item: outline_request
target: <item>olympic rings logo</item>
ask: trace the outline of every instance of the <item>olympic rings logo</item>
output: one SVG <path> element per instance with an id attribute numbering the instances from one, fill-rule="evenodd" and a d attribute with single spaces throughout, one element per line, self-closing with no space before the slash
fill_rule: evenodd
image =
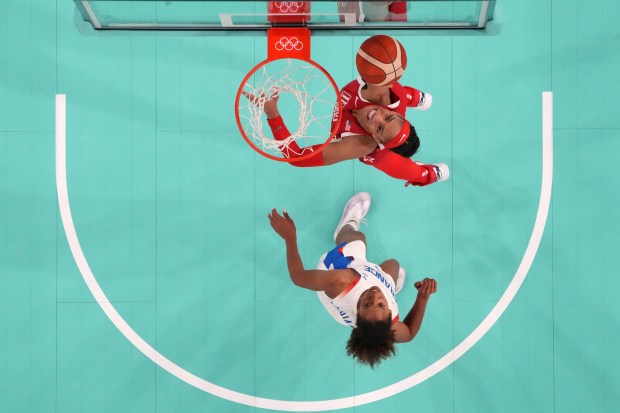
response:
<path id="1" fill-rule="evenodd" d="M 303 6 L 304 2 L 283 1 L 281 2 L 274 2 L 274 5 L 283 13 L 297 13 L 301 8 Z"/>
<path id="2" fill-rule="evenodd" d="M 288 51 L 292 51 L 294 50 L 299 51 L 303 49 L 303 42 L 296 37 L 281 37 L 275 44 L 275 49 L 279 51 L 285 50 Z"/>

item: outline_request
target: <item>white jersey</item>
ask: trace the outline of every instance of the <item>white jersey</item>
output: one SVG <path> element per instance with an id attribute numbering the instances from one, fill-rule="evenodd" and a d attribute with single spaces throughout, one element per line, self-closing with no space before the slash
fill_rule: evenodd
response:
<path id="1" fill-rule="evenodd" d="M 347 267 L 356 271 L 361 277 L 350 284 L 338 296 L 333 299 L 329 297 L 322 291 L 317 292 L 319 299 L 333 318 L 340 323 L 352 328 L 356 327 L 357 313 L 357 304 L 362 293 L 373 287 L 378 287 L 385 297 L 392 314 L 392 323 L 398 322 L 398 307 L 395 296 L 395 286 L 392 277 L 384 272 L 380 266 L 366 261 L 358 260 L 353 260 Z M 328 269 L 323 265 L 323 269 Z M 321 267 L 322 259 L 319 265 Z"/>

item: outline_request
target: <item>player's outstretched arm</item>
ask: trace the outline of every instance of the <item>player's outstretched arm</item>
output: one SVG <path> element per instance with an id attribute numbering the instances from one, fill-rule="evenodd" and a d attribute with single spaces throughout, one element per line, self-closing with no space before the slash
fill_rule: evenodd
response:
<path id="1" fill-rule="evenodd" d="M 431 294 L 435 293 L 437 290 L 437 284 L 434 279 L 427 278 L 414 284 L 418 291 L 418 294 L 415 303 L 403 321 L 398 323 L 395 330 L 395 338 L 396 342 L 410 342 L 417 334 L 421 326 L 425 312 L 426 306 Z"/>
<path id="2" fill-rule="evenodd" d="M 356 159 L 371 153 L 377 146 L 376 142 L 370 137 L 362 135 L 352 135 L 338 142 L 333 142 L 326 146 L 320 154 L 301 161 L 290 161 L 291 165 L 299 167 L 307 167 L 331 165 L 343 161 Z M 286 158 L 291 158 L 300 157 L 310 152 L 318 151 L 322 144 L 301 148 L 294 142 L 290 142 L 288 146 L 284 146 L 280 149 Z M 290 133 L 287 128 L 281 116 L 274 118 L 268 119 L 268 123 L 276 140 L 283 140 L 289 137 Z"/>
<path id="3" fill-rule="evenodd" d="M 327 146 L 321 153 L 298 162 L 290 162 L 292 166 L 303 167 L 309 167 L 330 165 L 347 160 L 356 159 L 369 154 L 377 147 L 376 143 L 371 137 L 360 135 L 353 135 L 346 138 L 339 142 L 335 142 Z M 291 134 L 287 128 L 282 117 L 281 117 L 277 106 L 278 96 L 276 95 L 265 102 L 264 109 L 268 123 L 276 140 L 282 141 L 288 138 Z M 290 159 L 300 157 L 316 151 L 323 145 L 321 144 L 300 148 L 295 141 L 290 143 L 286 146 L 282 146 L 280 149 L 284 156 Z M 244 91 L 243 93 L 252 103 L 258 99 L 255 96 Z"/>
<path id="4" fill-rule="evenodd" d="M 280 116 L 279 110 L 277 104 L 280 96 L 276 93 L 266 100 L 264 104 L 263 109 L 268 119 L 276 118 Z M 252 103 L 256 105 L 260 104 L 257 102 L 265 96 L 263 95 L 257 96 L 245 91 L 240 92 Z"/>
<path id="5" fill-rule="evenodd" d="M 432 165 L 420 164 L 389 150 L 382 150 L 373 155 L 364 157 L 359 159 L 364 163 L 372 166 L 380 170 L 393 178 L 405 180 L 409 184 L 417 186 L 424 186 L 432 183 L 436 181 L 436 175 Z"/>
<path id="6" fill-rule="evenodd" d="M 325 165 L 331 165 L 343 161 L 356 159 L 368 155 L 377 148 L 377 144 L 371 137 L 362 135 L 350 135 L 340 141 L 332 143 L 325 148 L 322 153 Z"/>
<path id="7" fill-rule="evenodd" d="M 284 209 L 281 216 L 275 208 L 268 214 L 271 225 L 275 232 L 283 238 L 285 242 L 288 268 L 291 279 L 295 285 L 307 289 L 317 291 L 326 291 L 331 289 L 341 277 L 346 275 L 346 270 L 305 270 L 298 250 L 295 223 Z"/>

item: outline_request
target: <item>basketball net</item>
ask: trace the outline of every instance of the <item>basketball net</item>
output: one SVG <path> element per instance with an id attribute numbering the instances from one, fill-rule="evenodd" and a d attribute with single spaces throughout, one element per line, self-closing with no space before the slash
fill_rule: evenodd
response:
<path id="1" fill-rule="evenodd" d="M 339 107 L 338 88 L 329 74 L 319 65 L 310 59 L 310 33 L 308 29 L 300 27 L 273 28 L 268 31 L 268 59 L 256 66 L 243 80 L 237 94 L 236 105 L 237 123 L 242 134 L 248 143 L 261 154 L 275 160 L 289 162 L 293 160 L 302 160 L 316 155 L 333 139 L 332 120 L 338 120 Z M 265 106 L 274 97 L 278 97 L 278 108 L 291 134 L 288 138 L 276 141 L 266 121 Z M 303 149 L 318 144 L 324 144 L 316 149 Z M 249 93 L 254 98 L 248 99 L 241 92 Z M 282 155 L 283 150 L 287 153 L 288 157 Z"/>
<path id="2" fill-rule="evenodd" d="M 316 67 L 303 61 L 295 61 L 291 59 L 285 59 L 284 67 L 271 73 L 268 66 L 263 66 L 260 70 L 260 75 L 251 83 L 246 83 L 244 90 L 255 97 L 252 101 L 245 99 L 246 104 L 239 106 L 239 116 L 243 119 L 242 124 L 246 125 L 245 132 L 257 146 L 267 153 L 279 153 L 283 146 L 289 147 L 289 152 L 298 156 L 302 155 L 301 151 L 294 151 L 289 144 L 304 138 L 304 142 L 299 144 L 300 147 L 324 142 L 331 132 L 332 113 L 336 107 L 333 100 L 329 101 L 321 97 L 333 89 L 331 83 Z M 298 127 L 287 139 L 279 141 L 275 140 L 268 125 L 263 125 L 265 117 L 264 111 L 266 102 L 275 97 L 281 96 L 287 93 L 291 94 L 299 104 Z M 311 94 L 307 89 L 308 85 L 314 89 Z M 291 119 L 286 123 L 291 124 Z M 317 108 L 322 105 L 326 107 Z"/>

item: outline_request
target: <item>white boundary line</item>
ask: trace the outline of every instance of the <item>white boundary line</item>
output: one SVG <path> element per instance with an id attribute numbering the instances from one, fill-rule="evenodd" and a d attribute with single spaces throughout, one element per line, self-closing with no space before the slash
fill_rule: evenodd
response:
<path id="1" fill-rule="evenodd" d="M 542 163 L 542 183 L 537 216 L 528 246 L 513 279 L 496 305 L 475 330 L 451 351 L 429 366 L 405 379 L 380 389 L 359 395 L 338 399 L 314 401 L 290 401 L 262 398 L 230 390 L 211 383 L 191 373 L 177 365 L 158 352 L 135 332 L 110 303 L 95 278 L 81 249 L 72 218 L 69 202 L 66 175 L 66 95 L 56 95 L 56 176 L 59 207 L 65 232 L 72 254 L 84 280 L 97 302 L 110 320 L 135 347 L 155 363 L 178 378 L 195 387 L 218 397 L 241 404 L 266 409 L 286 411 L 323 411 L 340 409 L 363 405 L 389 397 L 411 388 L 433 376 L 453 363 L 475 345 L 488 331 L 507 308 L 525 279 L 533 261 L 541 241 L 548 213 L 551 196 L 553 168 L 553 125 L 552 92 L 543 92 Z"/>

